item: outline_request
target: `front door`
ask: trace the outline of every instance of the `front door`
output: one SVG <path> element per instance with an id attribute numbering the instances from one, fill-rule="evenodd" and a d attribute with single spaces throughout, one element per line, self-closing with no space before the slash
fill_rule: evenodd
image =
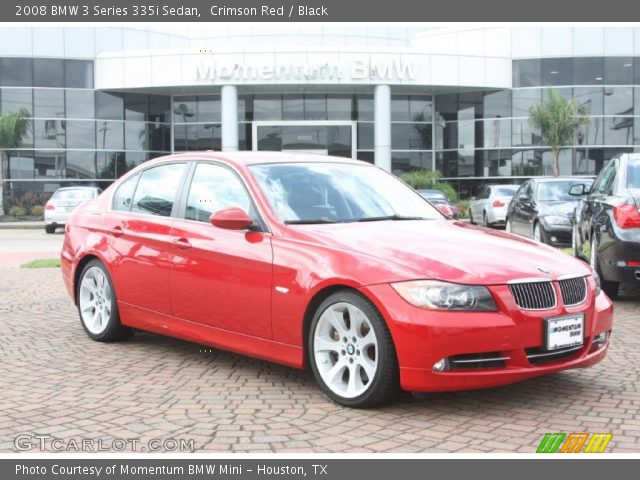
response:
<path id="1" fill-rule="evenodd" d="M 257 231 L 226 230 L 213 226 L 209 221 L 210 215 L 219 210 L 233 207 L 242 208 L 259 224 L 251 199 L 242 181 L 230 168 L 214 163 L 201 162 L 196 165 L 186 197 L 186 205 L 173 224 L 174 248 L 174 264 L 171 274 L 171 294 L 173 315 L 186 320 L 206 324 L 213 327 L 263 338 L 271 338 L 271 300 L 273 255 L 270 234 Z"/>
<path id="2" fill-rule="evenodd" d="M 253 122 L 253 151 L 277 151 L 300 152 L 329 155 L 350 158 L 356 158 L 356 133 L 355 122 L 349 121 L 302 121 L 298 122 L 272 121 L 268 122 Z"/>

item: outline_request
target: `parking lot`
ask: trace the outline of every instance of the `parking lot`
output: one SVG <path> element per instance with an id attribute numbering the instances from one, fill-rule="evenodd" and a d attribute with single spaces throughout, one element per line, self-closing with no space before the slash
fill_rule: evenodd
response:
<path id="1" fill-rule="evenodd" d="M 640 452 L 640 291 L 624 290 L 616 306 L 614 333 L 607 360 L 589 369 L 569 371 L 505 387 L 479 391 L 414 396 L 404 393 L 395 404 L 373 410 L 352 410 L 330 403 L 315 384 L 312 374 L 152 334 L 139 333 L 126 343 L 102 344 L 90 340 L 82 329 L 75 309 L 64 289 L 59 269 L 20 269 L 16 260 L 55 252 L 63 235 L 47 236 L 34 230 L 30 241 L 0 230 L 0 452 L 15 451 L 14 439 L 20 434 L 49 435 L 66 441 L 102 438 L 107 445 L 115 439 L 138 440 L 137 447 L 128 442 L 126 449 L 144 451 L 149 440 L 158 439 L 167 447 L 166 439 L 191 440 L 198 452 L 533 452 L 546 432 L 613 432 L 608 452 Z"/>

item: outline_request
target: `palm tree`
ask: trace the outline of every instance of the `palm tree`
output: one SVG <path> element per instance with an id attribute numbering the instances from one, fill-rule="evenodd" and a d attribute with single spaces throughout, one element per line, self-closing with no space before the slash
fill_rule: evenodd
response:
<path id="1" fill-rule="evenodd" d="M 29 113 L 23 106 L 15 113 L 8 112 L 0 116 L 0 216 L 4 216 L 3 199 L 3 170 L 1 167 L 3 155 L 5 150 L 10 150 L 19 147 L 28 133 L 29 125 L 28 117 Z"/>
<path id="2" fill-rule="evenodd" d="M 576 135 L 580 133 L 590 120 L 588 109 L 580 102 L 574 98 L 568 100 L 550 88 L 544 101 L 531 106 L 529 113 L 529 121 L 532 127 L 538 131 L 544 144 L 552 147 L 552 170 L 554 178 L 559 176 L 559 153 L 562 148 L 571 144 Z"/>

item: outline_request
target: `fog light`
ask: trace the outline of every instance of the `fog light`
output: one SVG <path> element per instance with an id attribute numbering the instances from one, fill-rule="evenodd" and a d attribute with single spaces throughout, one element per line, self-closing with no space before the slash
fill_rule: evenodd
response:
<path id="1" fill-rule="evenodd" d="M 602 347 L 608 341 L 609 337 L 609 333 L 610 332 L 606 331 L 595 336 L 592 342 L 592 345 L 598 348 Z"/>
<path id="2" fill-rule="evenodd" d="M 553 242 L 557 242 L 557 237 L 555 236 L 551 236 L 551 241 Z"/>
<path id="3" fill-rule="evenodd" d="M 433 365 L 432 369 L 435 371 L 443 371 L 447 369 L 448 369 L 448 362 L 446 358 L 443 358 L 438 361 Z"/>

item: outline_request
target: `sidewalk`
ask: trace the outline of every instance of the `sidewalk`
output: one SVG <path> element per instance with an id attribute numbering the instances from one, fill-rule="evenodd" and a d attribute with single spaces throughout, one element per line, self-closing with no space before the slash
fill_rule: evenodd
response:
<path id="1" fill-rule="evenodd" d="M 35 229 L 44 229 L 44 221 L 24 221 L 4 222 L 0 221 L 0 230 L 26 229 L 30 230 Z"/>

